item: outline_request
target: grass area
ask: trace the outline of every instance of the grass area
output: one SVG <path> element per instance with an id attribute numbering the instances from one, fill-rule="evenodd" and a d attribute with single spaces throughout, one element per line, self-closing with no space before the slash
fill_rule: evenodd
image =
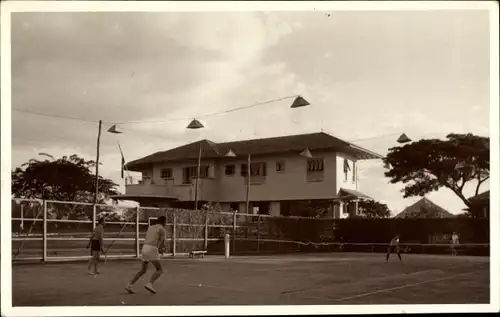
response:
<path id="1" fill-rule="evenodd" d="M 421 255 L 405 254 L 402 264 L 394 255 L 386 265 L 382 254 L 331 253 L 312 255 L 301 254 L 276 256 L 238 256 L 226 259 L 216 256 L 208 256 L 202 259 L 168 258 L 163 261 L 166 273 L 157 284 L 158 294 L 153 295 L 144 290 L 145 278 L 136 285 L 137 294 L 129 295 L 123 288 L 140 266 L 137 260 L 124 260 L 108 261 L 106 265 L 101 264 L 101 275 L 94 277 L 87 275 L 85 262 L 38 264 L 21 264 L 13 266 L 13 306 L 134 305 L 285 305 L 380 304 L 470 304 L 489 303 L 489 258 L 481 257 Z M 146 277 L 153 273 L 152 267 Z"/>

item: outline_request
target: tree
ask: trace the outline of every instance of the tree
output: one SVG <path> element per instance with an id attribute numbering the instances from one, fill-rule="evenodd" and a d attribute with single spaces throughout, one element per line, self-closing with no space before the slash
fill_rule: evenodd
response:
<path id="1" fill-rule="evenodd" d="M 373 200 L 359 200 L 358 205 L 359 217 L 370 218 L 390 218 L 390 211 L 387 205 Z"/>
<path id="2" fill-rule="evenodd" d="M 406 184 L 402 191 L 405 198 L 415 196 L 421 196 L 444 187 L 452 191 L 456 196 L 460 198 L 467 207 L 471 207 L 471 203 L 462 192 L 467 183 L 476 183 L 475 193 L 477 195 L 482 184 L 490 178 L 489 143 L 489 138 L 474 135 L 470 134 L 448 134 L 446 140 L 432 139 L 425 139 L 389 149 L 389 153 L 384 160 L 385 165 L 389 170 L 384 175 L 389 178 L 391 183 L 401 183 Z"/>
<path id="3" fill-rule="evenodd" d="M 38 199 L 65 201 L 93 202 L 95 191 L 95 176 L 90 170 L 96 166 L 93 160 L 88 161 L 76 155 L 66 156 L 56 159 L 48 154 L 41 154 L 48 158 L 43 161 L 32 159 L 15 169 L 12 173 L 12 195 L 17 198 Z M 99 190 L 98 201 L 102 202 L 110 196 L 120 194 L 115 188 L 119 185 L 110 180 L 99 176 Z"/>

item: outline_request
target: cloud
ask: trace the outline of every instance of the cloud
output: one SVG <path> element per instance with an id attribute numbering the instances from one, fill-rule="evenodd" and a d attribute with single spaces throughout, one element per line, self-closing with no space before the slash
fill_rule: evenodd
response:
<path id="1" fill-rule="evenodd" d="M 355 143 L 384 155 L 400 133 L 405 132 L 413 139 L 442 136 L 449 132 L 471 132 L 485 135 L 489 134 L 489 40 L 487 11 L 468 11 L 429 12 L 333 12 L 329 18 L 322 12 L 180 12 L 20 13 L 12 14 L 12 108 L 53 115 L 43 116 L 16 111 L 12 112 L 13 165 L 18 166 L 41 150 L 58 156 L 76 153 L 93 160 L 96 152 L 97 120 L 104 120 L 101 144 L 102 173 L 123 184 L 119 176 L 120 157 L 116 142 L 120 141 L 127 161 L 202 138 L 223 141 L 309 132 L 325 131 L 347 140 L 369 138 Z M 385 201 L 393 208 L 402 209 L 409 202 L 402 199 L 397 185 L 388 185 L 379 163 L 365 162 L 361 189 L 375 198 Z M 311 108 L 289 109 L 292 98 L 236 112 L 207 117 L 202 115 L 300 94 L 311 103 Z M 206 129 L 188 132 L 185 128 L 193 116 L 205 120 Z M 104 131 L 113 123 L 119 123 L 124 135 L 109 134 Z M 449 198 L 446 193 L 437 193 L 437 203 Z M 459 201 L 450 198 L 450 205 L 459 206 Z M 65 120 L 56 116 L 77 118 L 81 120 Z"/>

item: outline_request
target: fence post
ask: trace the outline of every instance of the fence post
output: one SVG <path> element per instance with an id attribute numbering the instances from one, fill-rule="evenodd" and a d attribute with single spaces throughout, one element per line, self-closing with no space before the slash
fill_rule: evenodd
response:
<path id="1" fill-rule="evenodd" d="M 209 211 L 208 208 L 205 212 L 205 224 L 204 241 L 204 248 L 206 252 L 208 249 L 208 225 L 209 219 L 208 215 Z"/>
<path id="2" fill-rule="evenodd" d="M 21 230 L 24 230 L 24 212 L 23 203 L 22 200 L 20 206 L 21 218 L 21 222 L 20 226 Z"/>
<path id="3" fill-rule="evenodd" d="M 277 222 L 277 227 L 276 225 L 277 231 L 277 251 L 279 254 L 280 249 L 280 245 L 281 231 L 281 223 L 280 218 L 276 218 Z"/>
<path id="4" fill-rule="evenodd" d="M 173 226 L 172 237 L 173 251 L 173 256 L 176 256 L 176 209 L 173 209 Z"/>
<path id="5" fill-rule="evenodd" d="M 95 203 L 93 206 L 92 223 L 92 227 L 94 230 L 96 226 L 97 212 L 97 208 Z"/>
<path id="6" fill-rule="evenodd" d="M 136 257 L 139 258 L 140 256 L 140 207 L 136 207 L 136 233 L 135 237 L 136 245 Z"/>
<path id="7" fill-rule="evenodd" d="M 233 214 L 233 251 L 231 252 L 235 253 L 236 249 L 235 250 L 236 242 L 236 235 L 237 219 L 237 215 L 236 210 Z"/>
<path id="8" fill-rule="evenodd" d="M 46 200 L 43 200 L 43 262 L 46 263 L 47 261 L 47 204 Z"/>

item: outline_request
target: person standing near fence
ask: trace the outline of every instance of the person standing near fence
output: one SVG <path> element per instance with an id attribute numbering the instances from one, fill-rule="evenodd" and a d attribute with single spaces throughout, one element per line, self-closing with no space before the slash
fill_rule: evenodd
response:
<path id="1" fill-rule="evenodd" d="M 104 228 L 105 220 L 102 216 L 98 221 L 98 222 L 95 228 L 87 246 L 87 250 L 90 246 L 91 252 L 91 257 L 89 261 L 88 268 L 88 272 L 90 275 L 99 274 L 98 268 L 98 264 L 100 259 L 100 253 L 103 252 L 104 254 L 103 247 Z M 95 269 L 92 271 L 92 267 Z"/>
<path id="2" fill-rule="evenodd" d="M 166 224 L 166 216 L 161 216 L 157 219 L 156 224 L 150 226 L 147 231 L 146 236 L 142 250 L 141 259 L 141 270 L 134 276 L 125 289 L 130 293 L 135 293 L 133 286 L 147 271 L 149 261 L 156 267 L 156 272 L 151 277 L 149 283 L 144 286 L 149 292 L 156 294 L 156 291 L 153 287 L 154 282 L 163 274 L 162 266 L 160 261 L 161 255 L 165 250 L 165 246 L 166 232 L 165 228 Z"/>
<path id="3" fill-rule="evenodd" d="M 457 232 L 453 232 L 452 237 L 452 245 L 451 247 L 452 251 L 452 255 L 456 256 L 458 252 L 457 253 L 457 248 L 459 244 L 459 236 Z"/>
<path id="4" fill-rule="evenodd" d="M 395 251 L 397 254 L 400 261 L 402 261 L 401 255 L 400 254 L 399 239 L 399 235 L 396 235 L 390 242 L 388 247 L 386 257 L 386 261 L 384 262 L 388 263 L 389 257 L 391 253 Z"/>

